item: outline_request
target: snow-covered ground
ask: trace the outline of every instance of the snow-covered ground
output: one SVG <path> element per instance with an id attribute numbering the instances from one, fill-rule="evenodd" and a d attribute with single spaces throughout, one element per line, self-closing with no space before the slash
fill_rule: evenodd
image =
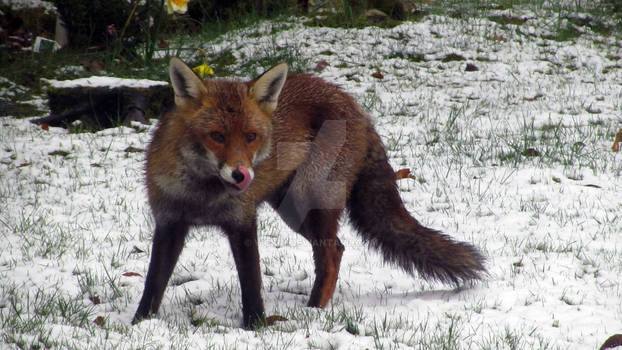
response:
<path id="1" fill-rule="evenodd" d="M 286 50 L 308 64 L 309 72 L 321 59 L 331 64 L 318 74 L 351 92 L 375 120 L 396 169 L 410 168 L 418 180 L 400 180 L 401 194 L 411 213 L 423 223 L 478 246 L 486 256 L 489 275 L 485 281 L 462 289 L 424 281 L 383 264 L 379 255 L 367 249 L 345 219 L 339 235 L 346 247 L 336 294 L 324 311 L 304 307 L 314 278 L 310 245 L 289 230 L 269 208 L 260 209 L 260 244 L 264 298 L 268 315 L 280 314 L 289 320 L 255 332 L 241 329 L 240 290 L 226 239 L 215 229 L 196 229 L 189 237 L 157 317 L 131 327 L 130 322 L 141 295 L 149 257 L 153 223 L 146 200 L 143 176 L 144 149 L 149 142 L 151 127 L 121 127 L 95 133 L 71 134 L 61 128 L 42 129 L 26 121 L 7 117 L 0 121 L 0 348 L 141 349 L 307 349 L 596 349 L 611 335 L 622 331 L 622 155 L 611 152 L 615 132 L 622 127 L 622 41 L 593 33 L 586 26 L 578 39 L 559 42 L 547 39 L 563 21 L 522 10 L 523 25 L 502 25 L 486 19 L 457 19 L 435 16 L 389 29 L 370 28 L 355 30 L 306 27 L 296 21 L 287 25 L 264 23 L 206 43 L 194 38 L 212 54 L 229 49 L 238 61 L 240 77 L 250 78 L 241 67 L 248 59 Z M 466 71 L 467 64 L 473 64 L 478 70 Z M 371 75 L 381 71 L 383 80 Z"/>

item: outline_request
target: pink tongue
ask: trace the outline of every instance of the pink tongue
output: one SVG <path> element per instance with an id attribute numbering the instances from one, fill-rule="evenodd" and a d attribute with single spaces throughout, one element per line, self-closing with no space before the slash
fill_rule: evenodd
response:
<path id="1" fill-rule="evenodd" d="M 247 188 L 249 185 L 251 181 L 251 176 L 247 168 L 246 168 L 242 166 L 238 166 L 237 170 L 241 172 L 244 176 L 244 179 L 240 182 L 235 184 L 235 185 L 239 190 L 243 190 Z"/>

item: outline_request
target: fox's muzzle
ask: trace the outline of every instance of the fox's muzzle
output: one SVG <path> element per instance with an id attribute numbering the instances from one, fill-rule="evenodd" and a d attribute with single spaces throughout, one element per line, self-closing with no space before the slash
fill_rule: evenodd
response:
<path id="1" fill-rule="evenodd" d="M 245 190 L 249 186 L 252 181 L 254 177 L 254 173 L 251 168 L 247 168 L 241 165 L 237 166 L 237 168 L 233 168 L 225 164 L 220 171 L 220 177 L 225 181 L 231 184 L 241 191 Z"/>
<path id="2" fill-rule="evenodd" d="M 237 168 L 233 170 L 232 174 L 232 178 L 237 182 L 233 184 L 238 188 L 238 189 L 243 190 L 247 188 L 252 180 L 252 176 L 247 168 L 246 168 L 242 166 L 238 166 Z"/>

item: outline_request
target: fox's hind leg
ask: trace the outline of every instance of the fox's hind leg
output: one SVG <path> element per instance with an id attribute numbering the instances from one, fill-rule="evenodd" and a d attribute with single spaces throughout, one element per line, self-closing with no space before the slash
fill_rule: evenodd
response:
<path id="1" fill-rule="evenodd" d="M 339 219 L 343 209 L 308 209 L 313 207 L 317 208 L 323 206 L 318 203 L 311 205 L 304 200 L 305 196 L 294 195 L 290 192 L 287 196 L 282 193 L 277 193 L 269 202 L 277 211 L 290 228 L 305 237 L 312 244 L 316 277 L 307 306 L 325 308 L 335 291 L 344 246 L 337 237 L 339 226 Z"/>
<path id="2" fill-rule="evenodd" d="M 311 210 L 303 223 L 301 230 L 301 234 L 307 238 L 312 245 L 316 277 L 307 306 L 324 308 L 333 296 L 335 290 L 339 272 L 341 259 L 345 248 L 338 238 L 337 234 L 339 226 L 339 220 L 342 210 Z"/>

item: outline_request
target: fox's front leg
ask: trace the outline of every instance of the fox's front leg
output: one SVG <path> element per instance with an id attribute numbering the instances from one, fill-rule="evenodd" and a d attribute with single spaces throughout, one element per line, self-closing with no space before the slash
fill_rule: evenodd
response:
<path id="1" fill-rule="evenodd" d="M 238 224 L 227 227 L 223 227 L 228 237 L 237 270 L 241 288 L 243 319 L 243 324 L 245 328 L 255 328 L 265 324 L 265 315 L 263 301 L 261 295 L 261 281 L 256 223 L 253 219 L 252 223 L 245 224 Z"/>
<path id="2" fill-rule="evenodd" d="M 188 225 L 184 223 L 156 223 L 156 227 L 153 239 L 151 258 L 145 283 L 144 291 L 136 313 L 131 324 L 135 324 L 150 315 L 157 313 L 163 297 L 164 291 L 170 278 L 183 247 L 184 241 L 188 231 Z"/>

